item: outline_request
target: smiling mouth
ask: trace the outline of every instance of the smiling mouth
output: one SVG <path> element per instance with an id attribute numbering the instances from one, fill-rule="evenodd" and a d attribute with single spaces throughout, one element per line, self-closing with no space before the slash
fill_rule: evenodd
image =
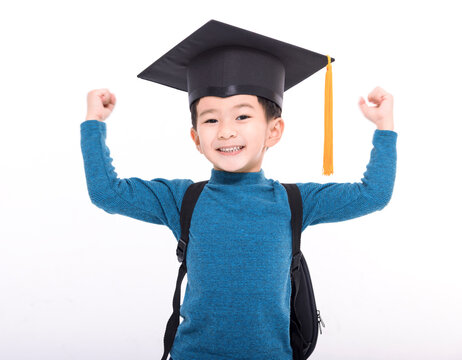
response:
<path id="1" fill-rule="evenodd" d="M 241 152 L 245 147 L 246 146 L 234 146 L 236 147 L 228 148 L 221 148 L 215 149 L 219 152 L 226 155 L 233 155 Z"/>

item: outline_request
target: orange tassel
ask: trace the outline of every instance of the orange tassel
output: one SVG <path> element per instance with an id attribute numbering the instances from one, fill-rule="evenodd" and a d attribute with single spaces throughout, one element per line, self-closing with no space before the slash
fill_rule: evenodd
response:
<path id="1" fill-rule="evenodd" d="M 331 58 L 327 54 L 328 60 L 325 82 L 325 97 L 324 128 L 324 152 L 323 171 L 323 175 L 333 175 L 333 103 L 332 80 Z"/>

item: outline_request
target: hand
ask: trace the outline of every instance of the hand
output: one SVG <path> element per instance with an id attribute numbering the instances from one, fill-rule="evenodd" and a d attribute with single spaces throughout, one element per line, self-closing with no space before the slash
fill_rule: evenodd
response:
<path id="1" fill-rule="evenodd" d="M 380 87 L 376 87 L 374 90 L 369 93 L 368 97 L 368 101 L 378 106 L 368 106 L 363 98 L 361 96 L 358 104 L 365 117 L 371 121 L 376 125 L 378 130 L 393 130 L 394 126 L 393 121 L 393 96 L 385 91 Z"/>
<path id="2" fill-rule="evenodd" d="M 86 120 L 95 120 L 104 121 L 111 113 L 115 105 L 116 99 L 114 94 L 110 93 L 108 89 L 96 89 L 88 92 L 87 97 L 87 113 Z"/>

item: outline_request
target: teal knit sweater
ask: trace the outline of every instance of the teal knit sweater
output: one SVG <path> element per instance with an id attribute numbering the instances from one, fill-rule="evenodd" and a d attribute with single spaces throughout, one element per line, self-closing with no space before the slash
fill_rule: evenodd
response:
<path id="1" fill-rule="evenodd" d="M 187 285 L 180 312 L 182 317 L 171 352 L 173 360 L 265 360 L 269 359 L 292 360 L 289 331 L 291 282 L 290 273 L 292 239 L 290 220 L 291 213 L 285 188 L 276 180 L 266 178 L 262 168 L 259 172 L 235 173 L 212 169 L 209 181 L 198 200 L 191 220 L 190 237 L 186 259 L 188 264 Z M 81 122 L 81 146 L 89 195 L 92 203 L 110 214 L 119 214 L 155 224 L 168 226 L 178 241 L 181 234 L 180 209 L 185 190 L 193 181 L 189 179 L 160 179 L 144 180 L 134 177 L 119 180 L 112 163 L 109 150 L 105 143 L 106 135 L 106 123 L 95 120 Z M 342 221 L 365 215 L 385 207 L 392 195 L 396 169 L 396 131 L 375 130 L 370 161 L 360 183 L 297 183 L 303 199 L 303 229 L 313 224 Z"/>

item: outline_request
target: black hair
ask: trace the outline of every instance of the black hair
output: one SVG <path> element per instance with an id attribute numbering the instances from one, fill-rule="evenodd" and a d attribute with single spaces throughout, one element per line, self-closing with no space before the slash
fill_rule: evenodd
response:
<path id="1" fill-rule="evenodd" d="M 267 122 L 268 123 L 275 118 L 281 117 L 282 110 L 276 103 L 263 97 L 257 96 L 259 102 L 262 106 L 264 110 Z M 191 113 L 192 126 L 197 132 L 197 105 L 200 99 L 200 98 L 194 101 L 191 105 L 190 109 Z"/>

